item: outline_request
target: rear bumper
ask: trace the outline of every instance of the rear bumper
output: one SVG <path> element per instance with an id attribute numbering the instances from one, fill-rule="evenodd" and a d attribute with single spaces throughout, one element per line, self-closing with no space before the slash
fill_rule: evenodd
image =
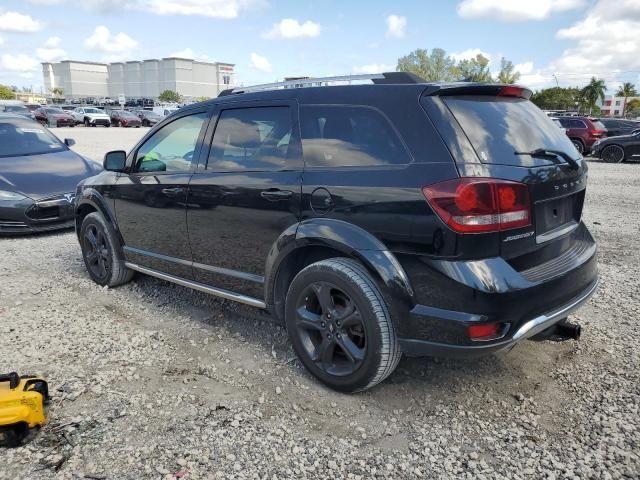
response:
<path id="1" fill-rule="evenodd" d="M 500 257 L 469 261 L 432 260 L 424 257 L 398 257 L 415 291 L 414 306 L 402 320 L 397 323 L 398 334 L 403 351 L 408 355 L 451 356 L 477 356 L 505 349 L 546 329 L 563 319 L 586 302 L 595 291 L 598 281 L 596 244 L 582 223 L 579 228 L 566 237 L 568 246 L 562 254 L 552 257 L 540 264 L 518 271 L 510 264 Z M 493 322 L 501 324 L 500 338 L 486 341 L 472 340 L 469 336 L 468 327 Z"/>
<path id="2" fill-rule="evenodd" d="M 509 336 L 492 342 L 480 342 L 475 345 L 459 345 L 412 339 L 400 339 L 399 343 L 404 353 L 409 356 L 437 356 L 460 357 L 471 357 L 480 356 L 509 349 L 519 342 L 530 338 L 552 326 L 565 318 L 588 301 L 595 292 L 600 280 L 596 278 L 588 287 L 566 303 L 547 312 L 525 321 Z M 451 314 L 442 316 L 448 321 L 460 321 L 464 326 L 471 325 L 479 320 L 479 316 L 455 312 L 453 316 L 458 318 L 453 319 Z M 409 314 L 413 317 L 423 317 L 426 312 L 433 313 L 433 309 L 418 304 Z"/>

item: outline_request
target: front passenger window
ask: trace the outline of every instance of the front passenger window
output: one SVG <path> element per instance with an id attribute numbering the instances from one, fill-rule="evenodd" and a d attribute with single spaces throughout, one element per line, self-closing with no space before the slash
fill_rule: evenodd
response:
<path id="1" fill-rule="evenodd" d="M 182 117 L 168 124 L 158 131 L 139 148 L 136 155 L 135 172 L 185 172 L 191 170 L 193 157 L 202 128 L 208 118 L 207 113 L 200 113 Z"/>

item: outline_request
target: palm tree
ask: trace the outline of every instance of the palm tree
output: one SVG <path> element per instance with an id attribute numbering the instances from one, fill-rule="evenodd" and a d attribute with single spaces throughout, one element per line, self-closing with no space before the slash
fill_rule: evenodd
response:
<path id="1" fill-rule="evenodd" d="M 617 98 L 618 97 L 633 97 L 637 96 L 637 92 L 636 88 L 633 84 L 629 82 L 624 82 L 618 89 L 616 93 Z"/>
<path id="2" fill-rule="evenodd" d="M 604 102 L 606 87 L 604 80 L 599 80 L 594 77 L 592 77 L 588 85 L 583 88 L 581 92 L 586 104 L 589 108 L 589 114 L 591 114 L 598 100 Z"/>

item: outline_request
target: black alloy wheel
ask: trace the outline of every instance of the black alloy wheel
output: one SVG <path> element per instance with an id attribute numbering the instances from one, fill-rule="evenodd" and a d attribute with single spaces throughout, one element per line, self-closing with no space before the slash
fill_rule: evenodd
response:
<path id="1" fill-rule="evenodd" d="M 89 119 L 87 118 L 85 118 L 84 123 L 85 127 L 89 127 L 90 125 Z"/>
<path id="2" fill-rule="evenodd" d="M 328 374 L 336 376 L 343 376 L 352 374 L 361 366 L 366 353 L 367 341 L 362 318 L 358 309 L 353 300 L 341 289 L 329 282 L 314 282 L 307 287 L 299 297 L 296 313 L 296 321 L 297 333 L 306 352 L 314 363 L 322 370 Z"/>
<path id="3" fill-rule="evenodd" d="M 86 263 L 88 268 L 94 277 L 103 282 L 109 278 L 112 265 L 112 253 L 107 239 L 102 230 L 96 225 L 90 225 L 85 231 L 83 237 L 83 244 Z"/>
<path id="4" fill-rule="evenodd" d="M 363 391 L 381 382 L 394 371 L 402 354 L 389 310 L 377 282 L 363 265 L 354 259 L 337 257 L 312 263 L 300 271 L 291 282 L 285 300 L 285 321 L 290 340 L 299 359 L 312 374 L 326 385 L 338 391 L 351 392 Z"/>
<path id="5" fill-rule="evenodd" d="M 601 155 L 602 160 L 607 163 L 621 163 L 625 158 L 625 153 L 623 148 L 617 145 L 612 145 L 604 148 Z"/>
<path id="6" fill-rule="evenodd" d="M 584 145 L 581 140 L 576 139 L 572 139 L 571 141 L 577 150 L 581 155 L 584 153 L 585 149 Z"/>

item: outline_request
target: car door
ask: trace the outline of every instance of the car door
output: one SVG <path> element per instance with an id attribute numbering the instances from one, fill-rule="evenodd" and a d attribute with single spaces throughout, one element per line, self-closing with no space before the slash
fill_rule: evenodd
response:
<path id="1" fill-rule="evenodd" d="M 636 161 L 640 160 L 640 133 L 636 133 L 633 138 L 626 142 L 624 146 L 626 154 L 626 158 Z"/>
<path id="2" fill-rule="evenodd" d="M 131 152 L 128 159 L 129 173 L 121 176 L 113 190 L 116 218 L 125 243 L 124 251 L 127 261 L 185 278 L 192 278 L 191 255 L 187 233 L 186 216 L 187 188 L 200 152 L 203 138 L 210 116 L 207 109 L 186 112 L 168 123 L 148 137 Z"/>
<path id="3" fill-rule="evenodd" d="M 75 109 L 72 115 L 73 115 L 75 121 L 80 123 L 83 122 L 84 118 L 84 109 L 80 107 L 79 107 Z"/>
<path id="4" fill-rule="evenodd" d="M 216 113 L 215 131 L 209 133 L 210 149 L 206 159 L 192 178 L 189 187 L 190 193 L 187 212 L 187 219 L 194 264 L 194 277 L 198 281 L 260 299 L 264 296 L 263 290 L 265 263 L 271 247 L 285 230 L 299 221 L 302 168 L 302 162 L 297 117 L 297 104 L 292 101 L 240 103 L 220 107 Z"/>

